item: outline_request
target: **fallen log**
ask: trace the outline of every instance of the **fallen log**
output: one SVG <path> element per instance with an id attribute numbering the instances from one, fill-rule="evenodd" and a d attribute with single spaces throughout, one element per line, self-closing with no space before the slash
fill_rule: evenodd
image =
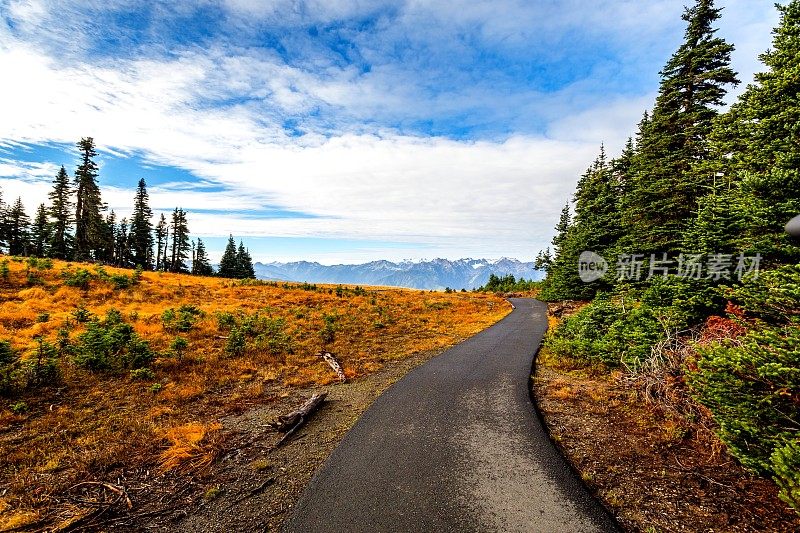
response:
<path id="1" fill-rule="evenodd" d="M 333 354 L 329 352 L 321 352 L 316 355 L 323 358 L 327 363 L 334 371 L 337 375 L 340 381 L 343 383 L 347 380 L 343 369 L 341 365 Z"/>
<path id="2" fill-rule="evenodd" d="M 279 416 L 271 425 L 274 429 L 285 434 L 283 436 L 275 446 L 280 446 L 294 434 L 307 420 L 310 415 L 316 410 L 326 397 L 328 393 L 325 392 L 312 395 L 301 407 L 287 414 Z"/>

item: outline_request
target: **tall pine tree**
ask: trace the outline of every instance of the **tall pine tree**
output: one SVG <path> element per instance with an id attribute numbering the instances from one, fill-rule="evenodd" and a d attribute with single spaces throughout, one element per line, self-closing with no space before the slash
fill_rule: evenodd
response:
<path id="1" fill-rule="evenodd" d="M 247 278 L 252 279 L 256 278 L 252 259 L 248 251 L 244 246 L 242 241 L 240 241 L 236 255 L 236 266 L 237 278 L 243 279 Z"/>
<path id="2" fill-rule="evenodd" d="M 238 278 L 237 259 L 237 250 L 235 242 L 231 234 L 230 235 L 224 252 L 220 261 L 218 275 L 225 278 Z"/>
<path id="3" fill-rule="evenodd" d="M 214 273 L 207 254 L 203 241 L 198 237 L 196 244 L 196 249 L 192 266 L 192 274 L 204 276 L 210 276 Z"/>
<path id="4" fill-rule="evenodd" d="M 36 257 L 45 257 L 48 253 L 48 245 L 51 237 L 50 232 L 51 227 L 48 217 L 48 211 L 45 204 L 40 204 L 37 210 L 31 230 L 31 246 L 30 253 Z"/>
<path id="5" fill-rule="evenodd" d="M 72 189 L 69 177 L 63 165 L 54 179 L 52 189 L 48 195 L 50 202 L 50 210 L 49 214 L 52 220 L 50 232 L 49 255 L 58 259 L 69 259 L 72 255 L 73 237 L 71 232 L 74 210 L 74 204 L 72 200 Z"/>
<path id="6" fill-rule="evenodd" d="M 731 237 L 737 247 L 751 253 L 759 252 L 771 263 L 800 262 L 800 247 L 789 239 L 783 230 L 784 224 L 800 211 L 800 80 L 800 3 L 794 0 L 783 6 L 777 5 L 781 15 L 780 25 L 773 31 L 772 48 L 759 57 L 767 69 L 755 76 L 755 83 L 750 85 L 725 117 L 721 117 L 715 135 L 722 169 L 728 182 L 733 181 L 732 198 L 724 198 L 725 202 L 733 204 L 741 216 L 737 221 L 725 220 L 715 228 L 717 232 L 731 231 Z M 733 224 L 733 230 L 724 226 Z"/>
<path id="7" fill-rule="evenodd" d="M 189 253 L 191 245 L 189 235 L 188 224 L 185 211 L 180 208 L 175 208 L 173 213 L 171 222 L 172 236 L 172 242 L 169 271 L 174 272 L 188 272 L 186 261 L 189 257 Z"/>
<path id="8" fill-rule="evenodd" d="M 697 161 L 707 158 L 707 141 L 714 119 L 726 93 L 726 86 L 738 83 L 735 72 L 729 66 L 733 46 L 715 35 L 714 23 L 720 18 L 720 9 L 714 7 L 714 0 L 697 0 L 694 6 L 685 11 L 683 18 L 687 23 L 684 42 L 664 67 L 658 97 L 652 113 L 642 125 L 636 154 L 632 159 L 629 197 L 624 202 L 623 222 L 627 233 L 626 245 L 632 252 L 676 252 L 680 247 L 682 234 L 694 218 L 698 208 L 698 199 L 704 194 L 714 177 L 693 173 Z"/>
<path id="9" fill-rule="evenodd" d="M 168 233 L 168 225 L 165 217 L 163 213 L 161 213 L 159 221 L 155 228 L 155 242 L 157 253 L 156 252 L 155 269 L 158 270 L 166 270 L 165 264 L 166 262 L 166 249 Z"/>
<path id="10" fill-rule="evenodd" d="M 97 250 L 103 247 L 106 235 L 106 229 L 101 213 L 105 208 L 102 202 L 98 181 L 98 167 L 94 160 L 97 155 L 92 137 L 81 138 L 77 145 L 81 154 L 81 162 L 75 173 L 76 200 L 75 211 L 75 242 L 74 257 L 78 260 L 92 259 Z"/>
<path id="11" fill-rule="evenodd" d="M 130 230 L 130 234 L 132 258 L 131 259 L 134 265 L 140 265 L 145 269 L 150 270 L 153 266 L 153 229 L 151 220 L 152 216 L 152 212 L 149 206 L 149 199 L 144 178 L 140 179 L 138 184 L 134 202 L 134 206 Z"/>
<path id="12" fill-rule="evenodd" d="M 29 240 L 30 220 L 25 211 L 21 198 L 17 198 L 14 204 L 7 209 L 6 219 L 8 250 L 10 255 L 28 255 L 29 251 Z"/>

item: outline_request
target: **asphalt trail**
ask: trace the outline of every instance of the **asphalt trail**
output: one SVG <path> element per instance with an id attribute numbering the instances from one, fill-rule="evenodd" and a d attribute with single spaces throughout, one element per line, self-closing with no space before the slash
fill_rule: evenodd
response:
<path id="1" fill-rule="evenodd" d="M 486 532 L 490 531 L 566 533 L 577 532 L 617 531 L 613 518 L 594 500 L 552 444 L 529 396 L 529 377 L 535 355 L 547 326 L 546 305 L 532 299 L 512 299 L 516 309 L 500 322 L 412 371 L 378 398 L 351 429 L 307 487 L 284 530 L 288 532 Z"/>

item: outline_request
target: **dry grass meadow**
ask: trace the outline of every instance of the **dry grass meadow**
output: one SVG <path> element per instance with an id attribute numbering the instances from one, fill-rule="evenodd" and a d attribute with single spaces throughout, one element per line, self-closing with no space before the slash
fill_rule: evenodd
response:
<path id="1" fill-rule="evenodd" d="M 335 353 L 350 380 L 373 372 L 389 361 L 449 346 L 493 324 L 508 313 L 511 306 L 496 296 L 472 293 L 437 293 L 399 289 L 321 286 L 234 281 L 145 271 L 137 281 L 132 271 L 55 261 L 38 263 L 0 255 L 0 340 L 10 341 L 23 366 L 34 358 L 43 340 L 57 348 L 58 375 L 34 386 L 20 385 L 0 397 L 0 531 L 42 523 L 67 525 L 82 507 L 80 498 L 70 496 L 79 488 L 114 482 L 109 476 L 121 467 L 184 471 L 206 468 L 219 455 L 223 416 L 287 396 L 292 389 L 335 382 L 336 376 L 317 353 L 323 350 Z M 132 372 L 125 368 L 93 370 L 77 365 L 73 350 L 93 321 L 102 321 L 113 310 L 149 345 L 155 356 L 147 371 Z"/>

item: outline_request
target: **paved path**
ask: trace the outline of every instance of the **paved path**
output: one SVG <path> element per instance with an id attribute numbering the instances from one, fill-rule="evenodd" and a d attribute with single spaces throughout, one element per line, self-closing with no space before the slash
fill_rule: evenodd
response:
<path id="1" fill-rule="evenodd" d="M 546 328 L 546 306 L 532 299 L 514 299 L 516 309 L 501 322 L 417 368 L 381 395 L 356 423 L 309 484 L 284 530 L 291 532 L 466 532 L 513 531 L 563 533 L 616 530 L 613 519 L 594 501 L 550 441 L 532 405 L 528 384 L 533 359 Z"/>

